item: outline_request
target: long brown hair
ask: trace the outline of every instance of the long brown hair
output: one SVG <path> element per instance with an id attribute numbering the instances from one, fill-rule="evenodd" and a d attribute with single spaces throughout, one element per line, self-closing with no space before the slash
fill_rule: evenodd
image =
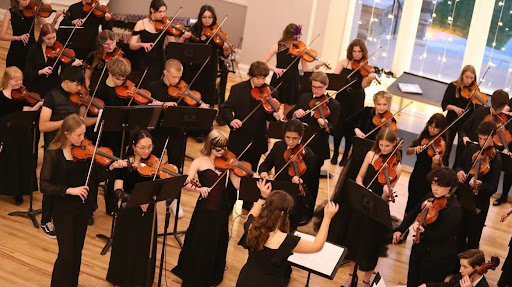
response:
<path id="1" fill-rule="evenodd" d="M 278 42 L 279 43 L 285 43 L 290 41 L 295 37 L 296 33 L 297 25 L 293 23 L 291 23 L 287 25 L 283 31 L 282 36 Z"/>
<path id="2" fill-rule="evenodd" d="M 104 43 L 109 40 L 116 41 L 116 37 L 114 33 L 110 30 L 103 30 L 98 34 L 97 41 L 97 47 L 96 51 L 92 52 L 93 56 L 94 56 L 92 64 L 93 69 L 99 63 L 104 56 L 105 56 L 106 52 L 103 46 Z"/>
<path id="3" fill-rule="evenodd" d="M 65 118 L 56 136 L 50 145 L 49 144 L 48 150 L 55 150 L 63 147 L 66 143 L 68 139 L 64 133 L 67 132 L 68 134 L 72 133 L 79 128 L 85 124 L 84 120 L 76 114 L 71 114 Z"/>
<path id="4" fill-rule="evenodd" d="M 453 82 L 453 83 L 456 87 L 457 93 L 456 91 L 456 96 L 457 98 L 461 96 L 460 95 L 459 89 L 464 87 L 463 80 L 463 75 L 467 72 L 469 72 L 473 74 L 475 78 L 474 81 L 476 81 L 476 72 L 475 68 L 471 65 L 467 65 L 465 66 L 464 66 L 460 73 L 459 77 L 454 81 Z"/>
<path id="5" fill-rule="evenodd" d="M 251 251 L 261 251 L 263 248 L 269 237 L 269 233 L 278 229 L 282 232 L 289 233 L 289 219 L 288 215 L 292 208 L 293 208 L 294 202 L 293 198 L 285 192 L 280 190 L 276 190 L 271 192 L 266 202 L 263 206 L 260 214 L 251 225 L 248 231 L 247 240 L 247 245 Z"/>
<path id="6" fill-rule="evenodd" d="M 381 151 L 379 145 L 379 141 L 383 140 L 391 143 L 395 143 L 394 148 L 398 142 L 398 138 L 396 134 L 393 129 L 389 128 L 382 128 L 377 135 L 375 139 L 374 145 L 373 145 L 371 150 L 375 153 L 381 153 Z M 400 151 L 396 151 L 398 152 L 396 153 L 398 161 L 401 161 L 401 156 Z"/>
<path id="7" fill-rule="evenodd" d="M 20 5 L 19 6 L 19 1 L 17 0 L 12 0 L 10 1 L 11 5 L 12 12 L 17 13 L 19 13 Z"/>
<path id="8" fill-rule="evenodd" d="M 53 33 L 56 33 L 56 30 L 53 25 L 46 23 L 41 26 L 40 31 L 39 37 L 37 41 L 38 44 L 42 44 L 43 40 L 43 37 Z"/>
<path id="9" fill-rule="evenodd" d="M 361 50 L 363 54 L 363 58 L 367 58 L 368 56 L 368 51 L 365 42 L 360 39 L 355 38 L 351 43 L 350 43 L 347 49 L 347 56 L 346 54 L 347 59 L 351 61 L 354 60 L 352 52 L 353 52 L 354 47 L 359 47 Z"/>

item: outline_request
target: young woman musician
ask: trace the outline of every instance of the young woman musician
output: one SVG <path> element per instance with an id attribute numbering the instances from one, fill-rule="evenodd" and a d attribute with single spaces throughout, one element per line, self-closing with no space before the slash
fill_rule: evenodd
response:
<path id="1" fill-rule="evenodd" d="M 365 107 L 357 113 L 353 115 L 347 119 L 346 125 L 352 125 L 355 135 L 359 137 L 368 139 L 370 140 L 374 140 L 378 131 L 368 134 L 370 132 L 376 128 L 376 126 L 373 120 L 376 116 L 381 115 L 385 113 L 390 111 L 391 103 L 392 99 L 392 95 L 384 91 L 378 91 L 373 97 L 374 107 Z M 396 121 L 393 116 L 389 121 L 390 124 L 396 125 Z M 336 164 L 337 160 L 337 156 L 333 157 L 336 161 L 331 160 L 331 164 Z M 379 124 L 386 119 L 387 118 L 381 118 Z M 383 127 L 387 127 L 386 123 Z M 336 148 L 335 151 L 336 154 Z"/>
<path id="2" fill-rule="evenodd" d="M 387 250 L 386 246 L 392 234 L 387 235 L 384 226 L 366 217 L 362 217 L 357 212 L 353 211 L 350 217 L 347 229 L 344 233 L 343 245 L 349 249 L 346 259 L 350 260 L 350 272 L 346 282 L 343 286 L 350 286 L 355 269 L 356 262 L 360 271 L 364 271 L 365 275 L 362 282 L 368 287 L 370 283 L 370 279 L 377 264 L 379 257 L 385 256 Z M 366 155 L 363 163 L 356 178 L 356 183 L 362 186 L 367 186 L 380 170 L 375 167 L 377 160 L 386 160 L 396 147 L 398 140 L 395 132 L 389 128 L 385 128 L 380 130 L 376 137 L 375 142 L 372 148 Z M 374 180 L 369 189 L 374 193 L 387 202 L 393 196 L 392 191 L 388 189 L 387 185 L 382 185 L 378 180 Z M 399 153 L 395 153 L 389 163 L 396 172 L 397 180 L 400 176 L 401 172 L 400 156 Z M 391 185 L 393 188 L 397 181 L 392 181 Z"/>
<path id="3" fill-rule="evenodd" d="M 450 124 L 465 112 L 466 105 L 467 107 L 470 100 L 461 96 L 462 89 L 467 89 L 476 83 L 476 73 L 475 68 L 471 65 L 467 65 L 462 68 L 458 79 L 448 84 L 441 105 L 444 111 L 447 111 L 446 119 L 448 125 Z M 447 134 L 448 137 L 446 143 L 446 151 L 443 158 L 443 162 L 447 167 L 449 164 L 449 159 L 454 140 L 457 133 L 464 123 L 471 115 L 474 109 L 474 104 L 469 104 L 469 112 L 464 115 L 464 116 L 451 126 Z M 457 153 L 460 156 L 463 151 L 462 145 L 458 144 Z M 459 140 L 462 138 L 459 134 Z"/>
<path id="4" fill-rule="evenodd" d="M 156 237 L 157 233 L 155 227 L 153 241 L 151 242 L 152 235 L 154 204 L 144 204 L 139 207 L 129 208 L 120 208 L 116 223 L 110 260 L 109 267 L 106 279 L 115 286 L 151 286 L 153 282 L 156 258 Z M 153 141 L 150 133 L 146 130 L 136 130 L 131 131 L 131 143 L 127 161 L 117 161 L 112 163 L 109 169 L 114 171 L 113 175 L 115 192 L 121 201 L 127 201 L 135 186 L 138 183 L 152 180 L 152 177 L 147 177 L 140 174 L 136 169 L 128 168 L 128 161 L 132 167 L 137 167 L 145 165 L 145 161 L 152 155 Z M 153 245 L 152 254 L 152 262 L 148 258 L 151 245 Z M 150 269 L 150 274 L 146 273 Z"/>
<path id="5" fill-rule="evenodd" d="M 72 146 L 79 146 L 83 141 L 86 129 L 83 119 L 74 113 L 65 118 L 56 136 L 46 151 L 41 170 L 41 191 L 54 196 L 53 219 L 59 248 L 59 252 L 53 268 L 51 286 L 78 286 L 82 251 L 85 239 L 88 219 L 92 211 L 93 202 L 88 198 L 89 187 L 85 186 L 88 169 L 87 161 L 75 161 L 71 152 Z"/>
<path id="6" fill-rule="evenodd" d="M 340 103 L 341 109 L 339 116 L 338 124 L 336 130 L 333 132 L 334 136 L 334 152 L 330 162 L 334 164 L 338 161 L 339 151 L 339 147 L 342 139 L 345 137 L 345 148 L 340 165 L 345 165 L 348 159 L 348 155 L 352 145 L 351 138 L 353 135 L 353 131 L 351 127 L 345 123 L 346 119 L 361 110 L 364 106 L 365 94 L 364 89 L 369 86 L 376 77 L 375 73 L 370 73 L 367 77 L 363 77 L 360 72 L 355 72 L 350 78 L 346 78 L 353 72 L 353 64 L 368 57 L 368 51 L 364 42 L 359 39 L 354 39 L 347 48 L 347 53 L 346 58 L 340 61 L 335 69 L 334 73 L 341 74 L 345 85 L 356 79 L 354 83 L 336 96 L 336 100 Z"/>
<path id="7" fill-rule="evenodd" d="M 407 287 L 416 287 L 423 283 L 432 282 L 439 282 L 443 281 L 453 268 L 457 253 L 456 244 L 456 234 L 460 223 L 462 219 L 462 212 L 461 207 L 456 197 L 452 196 L 458 184 L 457 176 L 453 170 L 447 167 L 441 167 L 431 170 L 427 176 L 427 181 L 431 183 L 431 187 L 432 193 L 428 194 L 423 198 L 424 202 L 415 206 L 408 214 L 399 227 L 394 230 L 393 239 L 393 243 L 397 245 L 403 234 L 412 224 L 413 232 L 418 232 L 415 238 L 420 236 L 419 243 L 415 243 L 412 247 L 409 262 L 407 281 Z M 417 217 L 422 211 L 422 204 L 426 204 L 427 200 L 432 200 L 432 206 L 435 202 L 439 207 L 438 215 L 436 220 L 429 224 L 419 225 L 420 221 Z M 444 204 L 440 204 L 445 200 Z"/>
<path id="8" fill-rule="evenodd" d="M 154 22 L 162 20 L 167 10 L 167 4 L 162 0 L 152 0 L 150 4 L 149 13 L 148 17 L 138 21 L 135 26 L 130 40 L 129 47 L 132 50 L 138 50 L 139 52 L 138 58 L 132 70 L 139 72 L 141 77 L 147 67 L 148 70 L 140 87 L 146 87 L 153 81 L 160 79 L 164 65 L 165 58 L 164 55 L 164 48 L 169 41 L 174 41 L 174 37 L 168 35 L 165 31 L 163 36 L 159 37 L 161 33 L 156 30 Z M 157 40 L 158 37 L 159 39 L 156 43 L 153 42 Z"/>
<path id="9" fill-rule="evenodd" d="M 187 232 L 183 248 L 180 254 L 177 266 L 173 268 L 172 272 L 183 280 L 182 286 L 216 286 L 222 282 L 226 264 L 226 256 L 229 238 L 228 225 L 229 218 L 232 208 L 233 196 L 236 201 L 236 193 L 229 193 L 225 185 L 227 172 L 223 177 L 214 187 L 221 173 L 215 166 L 215 161 L 225 153 L 229 139 L 219 130 L 214 129 L 208 134 L 201 152 L 202 156 L 195 159 L 190 166 L 188 173 L 187 185 L 183 188 L 190 191 L 196 191 L 200 193 Z M 239 188 L 240 178 L 230 171 L 229 178 L 237 190 Z M 202 187 L 198 188 L 191 183 L 197 176 Z"/>
<path id="10" fill-rule="evenodd" d="M 32 159 L 33 149 L 33 131 L 30 129 L 17 131 L 2 131 L 0 138 L 0 182 L 2 182 L 2 194 L 14 195 L 15 202 L 18 206 L 23 203 L 23 195 L 38 189 L 35 175 L 35 171 L 37 159 Z M 15 100 L 12 95 L 13 91 L 22 87 L 23 81 L 23 74 L 17 67 L 12 66 L 5 69 L 0 88 L 0 119 L 9 115 L 17 111 L 34 111 L 39 110 L 43 103 L 42 101 L 33 106 L 29 106 L 23 101 Z M 30 180 L 27 180 L 27 171 L 30 176 Z"/>
<path id="11" fill-rule="evenodd" d="M 244 233 L 238 244 L 249 250 L 249 256 L 246 263 L 240 272 L 236 286 L 240 287 L 263 286 L 287 286 L 290 280 L 291 268 L 287 260 L 291 253 L 315 253 L 322 249 L 327 237 L 330 221 L 339 209 L 338 205 L 331 202 L 327 203 L 324 209 L 324 217 L 314 242 L 309 241 L 289 233 L 289 214 L 295 204 L 292 197 L 285 192 L 280 190 L 272 191 L 272 185 L 261 179 L 257 184 L 261 193 L 260 199 L 254 205 L 250 212 L 244 225 Z"/>

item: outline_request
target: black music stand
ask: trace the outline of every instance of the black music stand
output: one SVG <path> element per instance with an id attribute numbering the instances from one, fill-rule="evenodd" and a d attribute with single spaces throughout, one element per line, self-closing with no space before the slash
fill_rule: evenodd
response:
<path id="1" fill-rule="evenodd" d="M 39 111 L 18 111 L 0 119 L 0 131 L 5 134 L 5 130 L 6 131 L 13 129 L 33 129 L 33 140 L 32 153 L 33 157 L 35 157 L 37 146 L 36 138 L 37 126 L 36 124 L 38 120 L 39 116 Z M 35 228 L 39 228 L 39 224 L 35 217 L 43 211 L 40 209 L 33 210 L 33 190 L 31 190 L 30 195 L 30 200 L 29 207 L 28 211 L 18 211 L 12 212 L 7 215 L 12 216 L 17 216 L 26 217 L 32 220 L 32 222 Z M 33 165 L 34 160 L 31 160 Z M 32 179 L 32 176 L 29 177 Z"/>
<path id="2" fill-rule="evenodd" d="M 240 194 L 239 199 L 244 201 L 251 202 L 255 202 L 259 199 L 260 191 L 256 184 L 260 180 L 259 178 L 241 177 L 240 188 Z M 291 182 L 278 180 L 268 180 L 266 181 L 272 184 L 272 190 L 282 190 L 289 194 L 294 200 L 294 202 L 298 202 L 300 193 L 299 189 L 299 185 Z"/>
<path id="3" fill-rule="evenodd" d="M 463 183 L 465 184 L 459 184 L 455 193 L 460 204 L 464 211 L 473 214 L 477 214 L 481 211 L 477 208 L 475 200 L 475 195 L 472 188 L 467 184 Z"/>
<path id="4" fill-rule="evenodd" d="M 160 128 L 178 128 L 184 130 L 184 140 L 181 164 L 179 168 L 180 172 L 183 172 L 185 158 L 187 138 L 187 130 L 209 130 L 212 128 L 213 122 L 217 114 L 217 110 L 213 109 L 206 109 L 194 107 L 186 107 L 180 106 L 174 107 L 170 106 L 165 110 L 163 118 L 160 124 Z M 187 231 L 178 231 L 178 220 L 179 208 L 181 200 L 181 191 L 177 197 L 177 205 L 173 230 L 172 234 L 182 249 L 183 244 L 178 234 L 183 234 Z M 170 215 L 169 206 L 172 201 L 166 201 L 166 221 L 168 225 Z M 167 236 L 163 234 L 164 238 Z"/>
<path id="5" fill-rule="evenodd" d="M 134 188 L 127 203 L 125 208 L 137 208 L 141 205 L 146 204 L 155 204 L 154 209 L 152 225 L 152 230 L 156 230 L 156 220 L 157 212 L 156 203 L 163 201 L 169 200 L 171 201 L 178 197 L 187 177 L 185 175 L 176 177 L 160 180 L 137 183 Z M 166 235 L 164 237 L 161 254 L 161 257 L 159 273 L 158 286 L 161 286 L 161 279 L 165 255 Z M 148 262 L 151 262 L 153 243 L 155 232 L 152 232 L 151 237 L 149 258 Z M 148 283 L 154 280 L 150 277 L 152 265 L 148 263 L 147 277 Z M 164 227 L 164 234 L 167 234 L 167 227 Z"/>
<path id="6" fill-rule="evenodd" d="M 179 60 L 183 64 L 203 64 L 212 54 L 212 49 L 213 49 L 211 45 L 207 45 L 200 43 L 186 43 L 170 42 L 166 47 L 166 59 L 175 59 Z"/>
<path id="7" fill-rule="evenodd" d="M 150 129 L 150 128 L 155 126 L 159 115 L 162 109 L 160 106 L 132 106 L 128 107 L 120 106 L 106 106 L 102 114 L 102 121 L 104 121 L 104 131 L 117 132 L 122 132 L 121 151 L 120 158 L 123 158 L 125 149 L 124 147 L 126 132 L 131 130 L 137 127 Z M 117 218 L 117 212 L 114 212 L 111 227 L 111 232 L 109 236 L 102 234 L 96 234 L 96 237 L 106 240 L 106 244 L 102 250 L 100 255 L 105 255 L 108 250 L 112 245 L 113 235 Z"/>

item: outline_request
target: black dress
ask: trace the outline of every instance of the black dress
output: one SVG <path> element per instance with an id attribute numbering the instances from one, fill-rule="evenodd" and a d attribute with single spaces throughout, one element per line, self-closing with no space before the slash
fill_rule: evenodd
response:
<path id="1" fill-rule="evenodd" d="M 417 155 L 416 153 L 417 158 L 412 173 L 411 173 L 408 185 L 408 197 L 407 204 L 405 210 L 406 214 L 419 203 L 422 198 L 431 191 L 431 187 L 430 183 L 426 180 L 426 176 L 431 170 L 432 162 L 432 158 L 428 154 L 428 149 L 426 149 Z"/>
<path id="2" fill-rule="evenodd" d="M 296 60 L 293 64 L 281 77 L 277 78 L 277 75 L 274 73 L 272 77 L 270 85 L 276 87 L 282 82 L 281 86 L 278 88 L 279 96 L 279 102 L 291 105 L 295 105 L 300 92 L 300 86 L 299 69 L 298 67 L 300 60 Z M 281 43 L 278 43 L 278 51 L 276 55 L 277 65 L 276 63 L 276 68 L 286 69 L 295 59 L 289 52 L 289 47 Z"/>
<path id="3" fill-rule="evenodd" d="M 30 46 L 35 43 L 34 28 L 31 29 L 29 37 L 29 41 L 25 46 L 22 40 L 10 41 L 10 46 L 6 58 L 6 67 L 14 66 L 18 67 L 22 72 L 25 67 L 25 62 L 28 52 Z M 10 7 L 12 34 L 14 36 L 20 36 L 28 33 L 34 19 L 24 17 L 23 10 L 15 11 Z"/>
<path id="4" fill-rule="evenodd" d="M 155 271 L 156 255 L 156 237 L 157 225 L 155 222 L 154 237 L 152 255 L 152 261 L 149 260 L 149 253 L 151 241 L 152 222 L 154 210 L 154 204 L 150 204 L 144 214 L 140 207 L 120 209 L 118 213 L 113 240 L 110 262 L 106 279 L 114 285 L 120 285 L 124 287 L 137 286 L 152 286 Z M 129 168 L 124 168 L 115 171 L 113 180 L 118 179 L 123 181 L 123 185 L 124 191 L 130 194 L 137 183 L 151 180 L 151 178 L 141 176 L 137 171 L 130 170 Z M 151 271 L 150 278 L 147 278 L 148 263 Z"/>
<path id="5" fill-rule="evenodd" d="M 171 271 L 183 280 L 182 286 L 214 286 L 220 284 L 223 279 L 226 263 L 226 256 L 229 238 L 228 225 L 229 227 L 229 215 L 231 211 L 231 203 L 233 200 L 222 183 L 225 181 L 224 177 L 210 192 L 207 198 L 203 198 L 199 196 L 186 234 L 183 248 L 179 256 L 178 264 Z M 199 181 L 202 186 L 211 186 L 218 178 L 217 173 L 211 169 L 207 169 L 197 172 Z"/>
<path id="6" fill-rule="evenodd" d="M 376 112 L 374 107 L 364 107 L 363 109 L 349 117 L 345 122 L 347 129 L 353 130 L 358 127 L 363 133 L 367 134 L 374 129 L 375 129 L 376 125 L 372 121 L 374 116 Z M 373 132 L 364 138 L 375 141 L 374 140 L 380 129 Z M 396 120 L 392 117 L 391 121 L 396 124 Z"/>
<path id="7" fill-rule="evenodd" d="M 499 287 L 503 287 L 512 286 L 512 247 L 511 249 L 512 243 L 512 237 L 509 243 L 509 251 L 505 261 L 503 264 L 502 269 L 502 273 L 497 284 Z"/>
<path id="8" fill-rule="evenodd" d="M 30 194 L 33 190 L 38 190 L 36 178 L 36 160 L 33 156 L 33 129 L 10 129 L 5 131 L 0 129 L 0 141 L 3 145 L 3 149 L 0 153 L 0 182 L 3 186 L 0 189 L 0 195 L 23 195 Z M 24 106 L 24 102 L 8 99 L 0 89 L 0 127 L 3 127 L 2 119 L 18 111 L 22 111 Z"/>
<path id="9" fill-rule="evenodd" d="M 138 58 L 135 62 L 133 70 L 138 73 L 142 76 L 146 68 L 148 69 L 146 74 L 141 85 L 142 88 L 147 88 L 150 83 L 161 78 L 165 65 L 164 46 L 166 35 L 164 34 L 153 47 L 150 52 L 147 52 L 142 48 L 138 50 L 137 58 Z M 140 43 L 153 43 L 160 35 L 160 33 L 152 33 L 148 31 L 144 28 L 145 29 L 138 31 L 133 31 L 132 35 L 135 36 L 140 35 Z M 145 22 L 142 20 L 143 26 Z"/>
<path id="10" fill-rule="evenodd" d="M 62 62 L 58 61 L 53 70 L 54 72 L 47 77 L 45 74 L 39 75 L 39 70 L 49 66 L 53 66 L 55 62 L 55 59 L 45 59 L 42 46 L 38 42 L 36 44 L 30 47 L 28 51 L 27 60 L 25 64 L 24 75 L 24 81 L 28 90 L 36 92 L 40 94 L 43 99 L 49 91 L 59 85 L 61 81 L 59 77 L 59 71 Z M 61 69 L 65 69 L 63 65 Z"/>
<path id="11" fill-rule="evenodd" d="M 262 251 L 253 251 L 249 250 L 249 256 L 246 263 L 241 270 L 236 285 L 238 287 L 248 287 L 271 286 L 276 287 L 288 285 L 290 278 L 291 267 L 287 260 L 296 246 L 301 238 L 292 234 L 288 234 L 277 250 L 264 246 Z M 250 214 L 244 225 L 244 233 L 238 244 L 248 249 L 247 242 L 247 236 L 249 228 L 254 220 L 254 216 Z"/>

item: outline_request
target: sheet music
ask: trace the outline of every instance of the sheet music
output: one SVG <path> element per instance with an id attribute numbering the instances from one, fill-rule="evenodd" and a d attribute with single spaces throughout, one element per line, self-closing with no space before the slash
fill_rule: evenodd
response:
<path id="1" fill-rule="evenodd" d="M 420 87 L 419 85 L 411 83 L 398 83 L 398 87 L 402 92 L 407 93 L 419 94 L 423 94 L 423 92 Z"/>
<path id="2" fill-rule="evenodd" d="M 326 242 L 322 250 L 316 253 L 305 254 L 295 253 L 288 258 L 288 261 L 326 275 L 327 276 L 331 276 L 344 251 L 344 248 L 330 243 Z M 314 236 L 296 231 L 295 235 L 307 240 L 314 241 L 315 237 Z"/>

